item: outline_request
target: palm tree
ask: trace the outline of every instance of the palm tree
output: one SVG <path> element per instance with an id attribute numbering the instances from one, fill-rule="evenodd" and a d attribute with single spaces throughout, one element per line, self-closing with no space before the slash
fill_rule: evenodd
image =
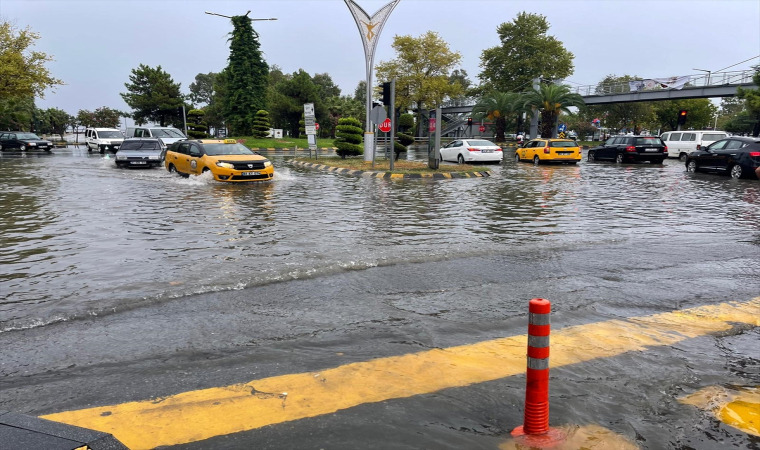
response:
<path id="1" fill-rule="evenodd" d="M 506 129 L 508 117 L 522 109 L 522 102 L 520 94 L 515 93 L 491 92 L 480 99 L 473 108 L 473 114 L 477 116 L 485 117 L 494 122 L 496 134 L 495 140 L 498 142 L 504 142 L 505 138 L 504 134 Z"/>
<path id="2" fill-rule="evenodd" d="M 549 84 L 542 84 L 538 90 L 531 90 L 523 94 L 523 101 L 525 106 L 540 110 L 542 123 L 541 128 L 541 137 L 546 138 L 556 137 L 556 127 L 559 117 L 562 112 L 570 112 L 568 107 L 579 107 L 584 105 L 585 103 L 580 95 L 575 93 L 571 93 L 568 87 L 563 85 Z"/>

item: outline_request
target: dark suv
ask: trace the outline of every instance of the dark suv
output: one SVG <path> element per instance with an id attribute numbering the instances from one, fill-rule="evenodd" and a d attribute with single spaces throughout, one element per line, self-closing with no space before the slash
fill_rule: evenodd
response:
<path id="1" fill-rule="evenodd" d="M 667 156 L 667 147 L 658 136 L 619 136 L 610 138 L 600 146 L 589 149 L 587 158 L 590 163 L 599 160 L 610 160 L 619 163 L 649 161 L 653 163 L 661 164 Z"/>

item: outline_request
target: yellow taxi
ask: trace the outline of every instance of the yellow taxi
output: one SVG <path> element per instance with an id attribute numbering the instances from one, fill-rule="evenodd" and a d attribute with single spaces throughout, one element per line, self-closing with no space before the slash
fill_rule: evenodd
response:
<path id="1" fill-rule="evenodd" d="M 168 171 L 186 177 L 190 175 L 199 175 L 209 171 L 213 174 L 215 180 L 226 182 L 241 182 L 271 180 L 274 175 L 274 169 L 271 162 L 265 157 L 254 152 L 233 139 L 218 140 L 208 139 L 201 140 L 185 140 L 173 143 L 166 153 L 165 158 L 165 166 Z"/>
<path id="2" fill-rule="evenodd" d="M 515 162 L 531 161 L 535 164 L 539 164 L 543 162 L 562 162 L 574 164 L 582 160 L 582 152 L 580 147 L 574 140 L 566 139 L 556 139 L 538 138 L 527 142 L 524 146 L 518 148 L 515 153 Z"/>

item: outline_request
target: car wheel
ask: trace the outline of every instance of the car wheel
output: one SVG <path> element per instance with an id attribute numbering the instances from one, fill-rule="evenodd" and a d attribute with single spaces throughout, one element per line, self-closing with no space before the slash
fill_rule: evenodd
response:
<path id="1" fill-rule="evenodd" d="M 686 165 L 687 172 L 691 172 L 696 173 L 698 168 L 697 162 L 694 160 L 690 160 L 692 161 L 688 161 Z"/>
<path id="2" fill-rule="evenodd" d="M 587 158 L 588 162 L 595 162 L 595 153 L 596 152 L 592 151 L 590 153 L 589 151 Z"/>
<path id="3" fill-rule="evenodd" d="M 176 169 L 176 168 L 173 164 L 169 164 L 169 165 L 167 168 L 168 172 L 175 175 L 179 175 L 179 173 Z"/>
<path id="4" fill-rule="evenodd" d="M 681 153 L 679 156 L 680 161 L 684 162 L 688 159 L 688 155 L 685 153 Z"/>
<path id="5" fill-rule="evenodd" d="M 540 160 L 539 156 L 535 155 L 537 156 L 534 156 L 533 161 L 534 165 L 538 165 L 540 164 Z"/>
<path id="6" fill-rule="evenodd" d="M 520 157 L 518 153 L 515 153 L 515 162 L 519 163 L 520 161 Z"/>
<path id="7" fill-rule="evenodd" d="M 743 170 L 741 166 L 737 164 L 733 166 L 732 166 L 730 170 L 730 176 L 735 179 L 739 179 L 743 177 Z"/>
<path id="8" fill-rule="evenodd" d="M 459 164 L 464 164 L 465 162 L 464 157 L 460 154 L 459 153 L 457 160 Z"/>
<path id="9" fill-rule="evenodd" d="M 22 144 L 22 146 L 21 144 L 19 148 L 21 151 L 25 151 L 26 150 L 26 146 Z"/>
<path id="10" fill-rule="evenodd" d="M 624 156 L 622 153 L 618 153 L 616 157 L 616 163 L 621 164 L 624 162 Z"/>
<path id="11" fill-rule="evenodd" d="M 101 155 L 104 154 L 104 149 L 100 148 L 99 151 L 99 152 Z"/>

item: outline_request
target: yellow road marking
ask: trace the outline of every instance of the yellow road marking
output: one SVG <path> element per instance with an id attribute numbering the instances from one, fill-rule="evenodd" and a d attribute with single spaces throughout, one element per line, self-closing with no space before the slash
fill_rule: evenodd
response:
<path id="1" fill-rule="evenodd" d="M 290 374 L 255 380 L 247 383 L 187 392 L 160 399 L 127 403 L 52 414 L 43 418 L 111 433 L 132 450 L 187 443 L 284 422 L 331 413 L 363 404 L 408 397 L 454 387 L 461 387 L 521 374 L 525 371 L 527 336 L 520 335 L 473 344 L 348 364 L 315 373 Z M 553 333 L 551 367 L 556 367 L 643 350 L 650 346 L 672 345 L 683 340 L 731 329 L 734 322 L 760 326 L 760 297 L 747 302 L 731 302 L 647 316 L 601 322 L 565 328 Z"/>
<path id="2" fill-rule="evenodd" d="M 724 423 L 754 436 L 760 436 L 760 388 L 750 388 L 729 389 L 717 386 L 709 386 L 694 393 L 678 399 L 683 403 L 695 406 L 703 410 L 711 412 Z"/>

